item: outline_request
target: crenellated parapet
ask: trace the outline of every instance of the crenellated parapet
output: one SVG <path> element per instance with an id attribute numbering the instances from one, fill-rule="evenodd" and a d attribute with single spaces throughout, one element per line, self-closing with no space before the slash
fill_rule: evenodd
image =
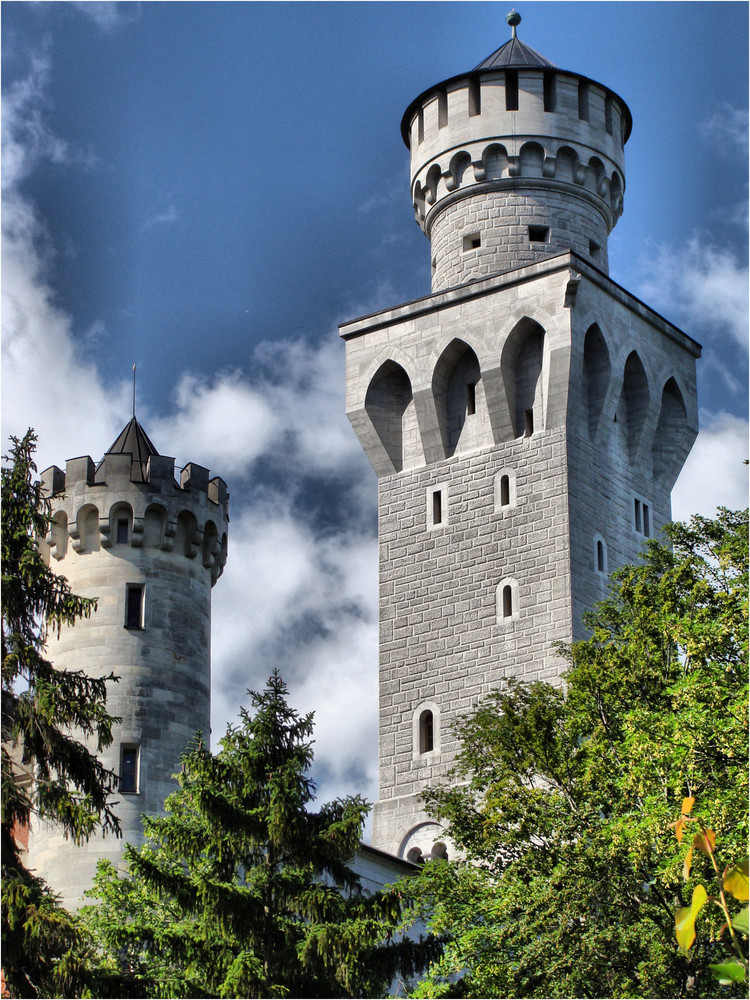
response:
<path id="1" fill-rule="evenodd" d="M 61 561 L 71 552 L 82 555 L 103 549 L 123 553 L 123 545 L 132 549 L 153 548 L 181 555 L 190 560 L 198 560 L 210 572 L 212 585 L 221 574 L 227 559 L 228 493 L 226 483 L 219 477 L 209 478 L 209 470 L 192 462 L 181 470 L 179 484 L 175 478 L 174 458 L 151 453 L 146 460 L 143 475 L 133 476 L 134 461 L 129 453 L 107 453 L 98 465 L 88 456 L 67 460 L 65 472 L 54 465 L 43 472 L 41 478 L 44 490 L 51 499 L 52 524 L 45 540 L 51 558 Z"/>
<path id="2" fill-rule="evenodd" d="M 572 250 L 608 271 L 606 239 L 622 213 L 625 183 L 624 146 L 631 129 L 631 116 L 625 103 L 611 90 L 578 74 L 561 71 L 515 38 L 471 73 L 454 77 L 424 92 L 409 106 L 402 120 L 402 134 L 411 154 L 411 189 L 416 221 L 432 242 L 432 290 L 437 291 L 529 263 L 561 251 Z"/>

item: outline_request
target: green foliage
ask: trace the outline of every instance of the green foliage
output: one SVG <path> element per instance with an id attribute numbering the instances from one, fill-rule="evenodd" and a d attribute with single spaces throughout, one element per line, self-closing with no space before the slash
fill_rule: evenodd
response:
<path id="1" fill-rule="evenodd" d="M 14 833 L 38 818 L 58 825 L 76 844 L 86 840 L 97 828 L 118 832 L 120 827 L 108 800 L 115 779 L 80 739 L 92 737 L 100 749 L 110 744 L 113 719 L 106 712 L 106 681 L 111 678 L 91 679 L 82 673 L 57 670 L 44 656 L 47 635 L 92 614 L 96 602 L 73 595 L 66 580 L 47 567 L 34 541 L 46 534 L 50 521 L 50 502 L 42 495 L 39 483 L 32 483 L 36 437 L 30 429 L 23 439 L 11 438 L 12 449 L 2 473 L 2 941 L 4 977 L 11 992 L 23 996 L 74 995 L 75 965 L 69 949 L 80 940 L 72 921 L 43 882 L 24 867 Z"/>
<path id="2" fill-rule="evenodd" d="M 676 845 L 670 826 L 684 796 L 695 796 L 704 833 L 710 825 L 728 858 L 743 857 L 747 839 L 747 512 L 720 511 L 715 521 L 701 518 L 666 529 L 670 546 L 651 540 L 641 563 L 615 572 L 609 595 L 586 620 L 592 637 L 565 650 L 569 663 L 563 690 L 545 684 L 509 682 L 457 726 L 462 748 L 450 786 L 426 793 L 426 802 L 468 861 L 448 863 L 430 862 L 410 888 L 434 932 L 451 935 L 443 956 L 416 990 L 414 996 L 605 997 L 742 996 L 745 988 L 726 974 L 718 986 L 709 966 L 722 963 L 728 951 L 719 938 L 723 914 L 718 906 L 703 909 L 695 944 L 688 954 L 677 945 L 674 914 L 681 901 L 695 920 L 710 872 L 711 850 L 696 850 L 684 882 L 688 841 Z"/>
<path id="3" fill-rule="evenodd" d="M 130 878 L 120 878 L 111 866 L 100 865 L 94 894 L 100 903 L 84 912 L 85 923 L 104 946 L 103 969 L 123 980 L 123 995 L 171 997 L 305 997 L 380 996 L 395 974 L 410 976 L 437 952 L 436 946 L 391 937 L 401 917 L 397 893 L 365 894 L 349 864 L 358 846 L 368 805 L 357 796 L 310 809 L 315 787 L 307 774 L 312 762 L 312 716 L 301 717 L 287 705 L 285 685 L 275 672 L 263 694 L 251 693 L 254 715 L 242 709 L 240 726 L 230 728 L 213 756 L 199 738 L 183 755 L 178 790 L 165 801 L 166 815 L 145 819 L 146 845 L 125 850 Z"/>

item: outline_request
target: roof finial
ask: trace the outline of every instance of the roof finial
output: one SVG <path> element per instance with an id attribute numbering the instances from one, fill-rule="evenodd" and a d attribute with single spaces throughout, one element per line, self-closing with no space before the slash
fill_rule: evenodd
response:
<path id="1" fill-rule="evenodd" d="M 133 418 L 135 418 L 136 404 L 136 366 L 134 363 L 132 367 L 133 375 Z"/>
<path id="2" fill-rule="evenodd" d="M 521 15 L 513 8 L 510 13 L 506 16 L 506 20 L 512 29 L 512 39 L 517 39 L 516 27 L 521 21 Z"/>

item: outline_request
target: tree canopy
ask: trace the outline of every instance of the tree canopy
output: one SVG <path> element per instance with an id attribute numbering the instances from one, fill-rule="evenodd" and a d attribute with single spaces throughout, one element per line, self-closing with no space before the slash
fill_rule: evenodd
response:
<path id="1" fill-rule="evenodd" d="M 12 992 L 22 996 L 57 995 L 71 975 L 71 964 L 64 958 L 78 938 L 72 922 L 43 881 L 25 867 L 17 840 L 18 831 L 42 820 L 55 824 L 76 843 L 83 842 L 97 829 L 118 833 L 119 824 L 109 799 L 116 777 L 106 769 L 83 741 L 90 738 L 100 750 L 111 743 L 113 719 L 106 710 L 106 678 L 94 679 L 81 672 L 57 670 L 44 656 L 47 636 L 93 613 L 97 602 L 73 594 L 65 578 L 46 566 L 35 540 L 46 535 L 50 522 L 50 503 L 33 477 L 37 470 L 33 460 L 36 437 L 30 429 L 22 439 L 11 438 L 12 447 L 2 471 L 2 957 L 5 981 Z"/>
<path id="2" fill-rule="evenodd" d="M 242 709 L 240 725 L 229 728 L 214 756 L 199 738 L 183 754 L 178 790 L 165 801 L 166 815 L 145 818 L 146 845 L 126 848 L 127 877 L 119 877 L 111 866 L 101 864 L 96 883 L 98 905 L 85 912 L 86 924 L 103 947 L 102 969 L 122 978 L 121 995 L 173 997 L 323 997 L 382 996 L 395 975 L 410 976 L 439 951 L 434 942 L 419 943 L 394 936 L 401 909 L 398 892 L 366 894 L 351 866 L 369 806 L 359 797 L 350 797 L 310 809 L 315 789 L 308 773 L 313 760 L 311 715 L 301 716 L 287 704 L 284 681 L 274 672 L 262 694 L 250 693 L 254 713 Z"/>
<path id="3" fill-rule="evenodd" d="M 410 887 L 432 930 L 450 937 L 444 953 L 413 996 L 600 997 L 746 996 L 746 984 L 718 981 L 708 966 L 724 961 L 732 950 L 721 907 L 706 904 L 697 923 L 697 938 L 690 950 L 677 946 L 675 918 L 694 920 L 696 902 L 735 881 L 730 903 L 747 898 L 747 713 L 747 514 L 720 510 L 715 520 L 694 518 L 690 525 L 670 525 L 665 543 L 651 540 L 641 562 L 615 572 L 609 595 L 586 619 L 591 637 L 563 651 L 570 661 L 563 688 L 510 681 L 458 724 L 462 747 L 450 784 L 424 795 L 429 808 L 467 859 L 456 862 L 431 861 Z M 675 838 L 675 831 L 694 821 L 697 836 Z M 704 828 L 716 839 L 714 853 L 700 840 Z M 717 872 L 712 869 L 712 853 L 722 860 Z"/>

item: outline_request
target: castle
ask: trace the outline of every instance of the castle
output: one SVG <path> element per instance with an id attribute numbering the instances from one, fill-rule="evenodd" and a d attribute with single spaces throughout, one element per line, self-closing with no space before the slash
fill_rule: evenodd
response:
<path id="1" fill-rule="evenodd" d="M 414 861 L 446 853 L 441 831 L 420 806 L 419 791 L 445 777 L 457 750 L 450 724 L 509 676 L 558 682 L 563 666 L 554 645 L 582 637 L 581 615 L 604 594 L 611 569 L 636 559 L 642 544 L 670 518 L 670 491 L 697 434 L 695 364 L 700 346 L 608 277 L 607 238 L 622 211 L 625 187 L 624 152 L 632 121 L 625 102 L 605 86 L 574 72 L 559 69 L 517 37 L 518 14 L 511 13 L 512 38 L 472 70 L 431 87 L 411 102 L 402 120 L 402 134 L 411 156 L 411 189 L 416 219 L 431 243 L 432 291 L 425 297 L 340 325 L 346 349 L 346 413 L 378 477 L 380 584 L 379 796 L 373 820 L 373 845 L 394 858 Z M 56 664 L 119 674 L 108 708 L 123 719 L 104 761 L 119 773 L 124 840 L 139 840 L 141 813 L 159 810 L 184 745 L 198 728 L 208 733 L 210 589 L 226 560 L 227 498 L 225 483 L 190 465 L 175 484 L 173 460 L 158 455 L 134 417 L 97 467 L 87 456 L 43 475 L 53 499 L 53 526 L 45 544 L 76 592 L 99 596 L 99 611 L 50 646 Z M 53 830 L 35 831 L 31 850 L 35 866 L 69 900 L 87 885 L 97 856 L 119 854 L 121 842 L 92 840 L 81 850 L 64 844 Z"/>

